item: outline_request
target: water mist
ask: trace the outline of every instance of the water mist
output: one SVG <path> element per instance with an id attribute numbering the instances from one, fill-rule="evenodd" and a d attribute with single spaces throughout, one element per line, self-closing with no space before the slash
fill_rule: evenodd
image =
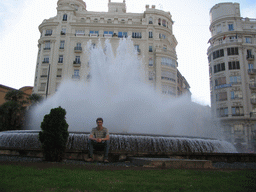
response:
<path id="1" fill-rule="evenodd" d="M 178 135 L 220 138 L 221 132 L 219 126 L 215 125 L 211 119 L 210 113 L 208 108 L 192 102 L 186 97 L 174 98 L 168 98 L 158 93 L 145 81 L 143 65 L 138 56 L 130 39 L 122 39 L 114 55 L 110 42 L 106 41 L 104 47 L 99 43 L 98 47 L 93 49 L 87 46 L 86 51 L 90 58 L 90 74 L 91 78 L 87 80 L 74 81 L 70 80 L 63 81 L 58 90 L 53 96 L 47 98 L 44 102 L 37 106 L 31 111 L 29 124 L 31 128 L 38 130 L 45 114 L 49 113 L 51 109 L 60 106 L 67 111 L 66 119 L 69 126 L 69 131 L 78 132 L 89 132 L 91 128 L 96 126 L 95 119 L 101 116 L 104 120 L 104 126 L 108 128 L 111 133 L 138 133 L 153 134 Z"/>

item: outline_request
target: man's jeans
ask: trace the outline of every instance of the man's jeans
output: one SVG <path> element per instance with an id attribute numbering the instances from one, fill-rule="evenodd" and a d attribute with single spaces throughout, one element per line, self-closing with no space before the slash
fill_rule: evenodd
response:
<path id="1" fill-rule="evenodd" d="M 103 147 L 104 149 L 104 159 L 107 159 L 108 157 L 109 149 L 109 145 L 110 141 L 109 140 L 103 141 L 100 143 L 97 142 L 93 140 L 89 139 L 88 141 L 89 153 L 89 158 L 92 158 L 93 156 L 93 151 L 94 149 L 98 149 L 101 148 L 101 151 Z"/>

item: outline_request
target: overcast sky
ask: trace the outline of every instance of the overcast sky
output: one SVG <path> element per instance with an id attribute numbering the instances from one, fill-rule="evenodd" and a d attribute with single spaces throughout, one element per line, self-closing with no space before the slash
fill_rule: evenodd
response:
<path id="1" fill-rule="evenodd" d="M 225 0 L 168 0 L 126 0 L 127 12 L 141 13 L 145 11 L 145 5 L 156 5 L 156 8 L 170 12 L 174 21 L 173 32 L 178 42 L 177 51 L 179 67 L 178 68 L 182 74 L 187 80 L 191 87 L 192 96 L 192 100 L 203 105 L 210 105 L 209 77 L 207 55 L 208 41 L 210 37 L 209 26 L 210 22 L 209 13 L 210 9 L 216 4 L 222 2 L 234 2 Z M 37 53 L 38 49 L 37 46 L 40 35 L 38 28 L 42 21 L 56 15 L 57 0 L 0 0 L 0 83 L 7 86 L 18 89 L 24 86 L 33 86 L 35 72 Z M 240 9 L 242 17 L 256 18 L 256 0 L 239 0 L 235 2 L 240 3 Z M 106 12 L 108 9 L 108 0 L 86 0 L 87 11 L 102 11 Z M 112 2 L 121 2 L 124 0 L 112 0 Z"/>

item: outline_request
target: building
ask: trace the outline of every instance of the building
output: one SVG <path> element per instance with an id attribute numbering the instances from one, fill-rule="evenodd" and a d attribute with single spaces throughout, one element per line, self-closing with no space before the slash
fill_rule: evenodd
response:
<path id="1" fill-rule="evenodd" d="M 177 41 L 172 31 L 173 21 L 170 12 L 166 12 L 161 10 L 157 10 L 153 4 L 151 8 L 146 4 L 146 10 L 142 13 L 127 13 L 125 0 L 121 3 L 108 2 L 108 12 L 95 12 L 87 11 L 85 2 L 82 0 L 58 0 L 57 5 L 57 14 L 55 17 L 45 20 L 40 24 L 39 29 L 41 36 L 38 42 L 38 53 L 33 92 L 45 96 L 54 94 L 57 88 L 63 79 L 71 79 L 76 80 L 87 79 L 90 74 L 89 58 L 83 49 L 90 40 L 94 47 L 100 38 L 102 46 L 106 39 L 109 39 L 113 49 L 117 48 L 120 38 L 124 38 L 131 36 L 134 46 L 145 65 L 146 74 L 148 74 L 147 80 L 158 92 L 175 97 L 178 95 L 177 90 L 177 57 L 175 49 L 177 45 Z M 183 77 L 181 81 L 186 81 Z"/>
<path id="2" fill-rule="evenodd" d="M 18 90 L 4 85 L 0 84 L 0 105 L 1 105 L 7 101 L 4 99 L 7 92 L 15 90 Z M 27 86 L 20 88 L 19 91 L 22 91 L 24 96 L 24 99 L 28 98 L 32 93 L 33 87 L 30 86 Z M 26 106 L 26 104 L 23 105 Z"/>
<path id="3" fill-rule="evenodd" d="M 211 37 L 209 41 L 210 45 L 207 51 L 208 56 L 210 79 L 211 103 L 212 113 L 214 117 L 222 123 L 227 139 L 236 146 L 238 150 L 244 152 L 247 150 L 255 150 L 256 118 L 256 66 L 255 62 L 256 40 L 256 19 L 242 18 L 240 15 L 240 8 L 238 3 L 219 3 L 212 7 L 210 11 L 210 27 Z"/>

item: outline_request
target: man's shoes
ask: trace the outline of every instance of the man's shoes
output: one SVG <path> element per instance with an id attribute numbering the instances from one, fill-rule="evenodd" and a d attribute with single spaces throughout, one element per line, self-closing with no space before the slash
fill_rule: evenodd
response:
<path id="1" fill-rule="evenodd" d="M 108 159 L 104 159 L 104 163 L 109 163 Z"/>
<path id="2" fill-rule="evenodd" d="M 93 159 L 92 158 L 88 158 L 87 161 L 88 162 L 93 162 Z"/>

